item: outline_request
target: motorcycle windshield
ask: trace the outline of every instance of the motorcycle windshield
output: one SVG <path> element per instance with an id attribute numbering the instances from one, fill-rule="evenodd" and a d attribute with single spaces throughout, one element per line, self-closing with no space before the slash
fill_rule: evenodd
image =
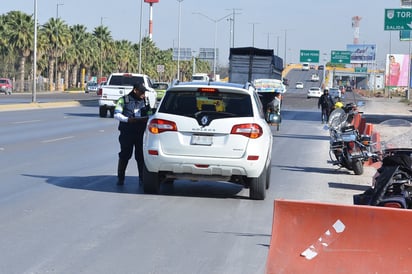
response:
<path id="1" fill-rule="evenodd" d="M 402 119 L 391 119 L 381 122 L 380 124 L 374 125 L 374 131 L 380 134 L 380 142 L 377 142 L 372 145 L 373 152 L 384 152 L 390 150 L 412 150 L 412 123 L 406 120 Z"/>

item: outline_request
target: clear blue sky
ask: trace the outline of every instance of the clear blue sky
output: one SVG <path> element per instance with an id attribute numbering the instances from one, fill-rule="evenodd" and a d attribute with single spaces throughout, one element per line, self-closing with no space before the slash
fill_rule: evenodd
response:
<path id="1" fill-rule="evenodd" d="M 377 66 L 384 66 L 386 53 L 405 54 L 409 53 L 409 42 L 400 42 L 398 32 L 384 31 L 384 8 L 399 8 L 401 0 L 348 0 L 342 1 L 320 0 L 310 1 L 306 0 L 286 1 L 263 0 L 257 1 L 233 0 L 183 0 L 180 4 L 181 11 L 180 38 L 180 46 L 198 52 L 199 48 L 214 48 L 215 25 L 213 21 L 232 13 L 235 8 L 235 47 L 253 46 L 260 48 L 271 48 L 289 63 L 298 63 L 300 50 L 319 50 L 323 59 L 330 59 L 330 50 L 346 50 L 346 44 L 353 44 L 354 29 L 352 27 L 352 16 L 361 16 L 359 40 L 359 44 L 377 44 Z M 137 43 L 139 39 L 141 4 L 141 0 L 122 0 L 112 1 L 90 0 L 37 0 L 38 24 L 43 24 L 51 17 L 56 17 L 58 5 L 59 16 L 69 25 L 84 24 L 90 32 L 101 23 L 109 28 L 114 39 L 125 39 Z M 178 26 L 179 2 L 175 0 L 160 0 L 153 8 L 153 39 L 158 48 L 165 49 L 178 46 Z M 219 50 L 219 65 L 227 65 L 230 45 L 230 22 L 224 19 L 217 23 L 217 32 L 216 45 Z M 34 14 L 34 0 L 18 1 L 3 0 L 0 6 L 0 13 L 3 14 L 13 10 L 19 10 L 29 14 Z M 149 4 L 143 2 L 142 35 L 148 35 L 149 15 Z M 213 19 L 211 20 L 195 13 L 201 13 Z"/>

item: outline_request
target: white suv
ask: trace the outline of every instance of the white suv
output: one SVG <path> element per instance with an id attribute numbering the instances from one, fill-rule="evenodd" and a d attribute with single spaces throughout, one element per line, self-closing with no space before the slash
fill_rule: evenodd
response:
<path id="1" fill-rule="evenodd" d="M 272 143 L 272 135 L 271 130 L 264 117 L 262 104 L 256 91 L 251 84 L 243 85 L 217 82 L 203 83 L 188 82 L 175 85 L 167 91 L 154 115 L 150 117 L 144 138 L 144 150 L 145 166 L 143 176 L 143 186 L 146 193 L 159 193 L 161 182 L 170 182 L 176 179 L 215 181 L 224 181 L 241 184 L 246 188 L 250 188 L 249 195 L 251 199 L 263 200 L 270 183 Z"/>

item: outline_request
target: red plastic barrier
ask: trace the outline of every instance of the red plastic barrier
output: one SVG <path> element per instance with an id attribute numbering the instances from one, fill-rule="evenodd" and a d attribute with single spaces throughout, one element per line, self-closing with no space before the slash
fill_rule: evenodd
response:
<path id="1" fill-rule="evenodd" d="M 412 210 L 407 210 L 378 207 L 342 205 L 280 200 L 275 200 L 271 243 L 266 265 L 266 274 L 283 273 L 328 273 L 412 273 L 412 240 L 411 236 L 412 222 Z"/>

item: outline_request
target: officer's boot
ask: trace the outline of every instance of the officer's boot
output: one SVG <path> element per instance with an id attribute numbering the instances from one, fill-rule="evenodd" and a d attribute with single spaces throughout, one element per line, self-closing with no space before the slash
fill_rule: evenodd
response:
<path id="1" fill-rule="evenodd" d="M 128 162 L 127 160 L 121 159 L 119 157 L 118 165 L 118 169 L 117 173 L 118 178 L 117 185 L 123 185 L 124 183 L 125 177 L 125 173 Z"/>
<path id="2" fill-rule="evenodd" d="M 143 183 L 143 164 L 138 165 L 140 164 L 138 162 L 137 165 L 139 174 L 139 178 L 138 179 L 139 185 L 142 185 Z"/>

